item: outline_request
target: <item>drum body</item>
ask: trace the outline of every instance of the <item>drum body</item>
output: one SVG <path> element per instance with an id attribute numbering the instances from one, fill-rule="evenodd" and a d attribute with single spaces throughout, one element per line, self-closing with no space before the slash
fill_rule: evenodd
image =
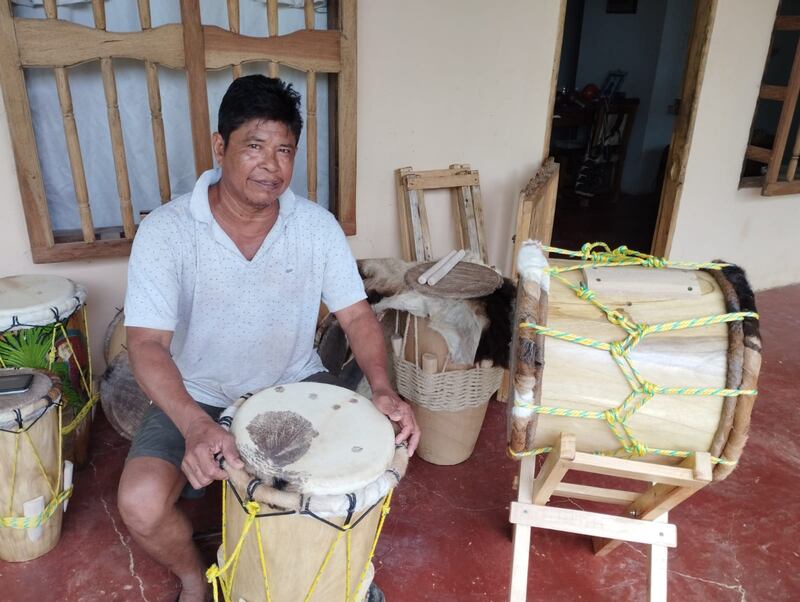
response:
<path id="1" fill-rule="evenodd" d="M 52 491 L 60 492 L 61 435 L 59 428 L 59 407 L 60 397 L 59 382 L 43 372 L 26 369 L 14 370 L 0 370 L 0 374 L 34 374 L 34 380 L 29 390 L 25 393 L 0 396 L 0 498 L 0 514 L 5 518 L 23 519 L 37 517 L 53 499 Z M 59 504 L 41 526 L 24 527 L 0 525 L 0 560 L 15 562 L 31 560 L 48 552 L 57 544 L 60 536 L 63 504 Z"/>
<path id="2" fill-rule="evenodd" d="M 94 399 L 94 393 L 87 339 L 87 329 L 85 311 L 86 289 L 66 278 L 41 275 L 22 275 L 0 278 L 0 367 L 21 367 L 47 370 L 56 374 L 61 382 L 65 424 L 71 422 L 85 405 Z M 66 455 L 78 465 L 84 465 L 88 458 L 89 426 L 91 416 L 87 416 L 64 440 Z"/>
<path id="3" fill-rule="evenodd" d="M 447 343 L 439 333 L 431 328 L 429 319 L 407 315 L 411 325 L 406 329 L 403 352 L 404 364 L 395 361 L 395 371 L 398 377 L 398 390 L 413 406 L 416 419 L 422 432 L 417 452 L 422 459 L 437 465 L 454 465 L 467 460 L 473 452 L 480 432 L 491 395 L 497 390 L 503 369 L 489 367 L 477 368 L 471 364 L 455 364 L 450 361 Z M 470 398 L 471 394 L 477 393 L 476 384 L 487 381 L 498 384 Z M 432 390 L 439 388 L 440 383 L 449 388 L 444 399 Z M 415 366 L 421 368 L 421 372 L 415 370 Z M 445 380 L 451 381 L 444 385 Z"/>
<path id="4" fill-rule="evenodd" d="M 370 563 L 382 519 L 385 499 L 404 472 L 407 459 L 405 447 L 395 448 L 392 425 L 367 399 L 340 387 L 315 383 L 297 383 L 268 389 L 237 402 L 230 425 L 246 467 L 244 472 L 225 466 L 231 477 L 225 488 L 224 533 L 219 555 L 220 567 L 229 562 L 231 568 L 223 573 L 223 587 L 229 588 L 230 599 L 252 601 L 265 599 L 265 580 L 272 600 L 303 600 L 313 590 L 312 600 L 362 600 L 372 578 Z M 260 508 L 253 520 L 246 510 L 249 490 Z M 219 420 L 224 425 L 231 414 L 230 409 Z M 234 557 L 241 539 L 240 553 Z"/>
<path id="5" fill-rule="evenodd" d="M 574 433 L 579 451 L 619 454 L 651 462 L 677 464 L 694 451 L 705 451 L 724 460 L 715 468 L 714 479 L 724 478 L 732 469 L 744 446 L 760 363 L 760 345 L 756 319 L 733 316 L 736 311 L 757 317 L 752 294 L 740 269 L 735 277 L 719 269 L 655 269 L 644 266 L 599 267 L 588 262 L 579 269 L 559 272 L 564 280 L 549 280 L 543 270 L 520 271 L 523 277 L 518 303 L 521 323 L 535 322 L 551 331 L 536 335 L 529 361 L 524 361 L 525 343 L 518 343 L 514 409 L 509 421 L 511 453 L 522 451 L 518 432 L 526 441 L 524 449 L 546 451 L 562 433 Z M 531 400 L 537 411 L 532 414 L 518 404 L 525 399 L 525 383 L 533 383 Z M 551 261 L 551 266 L 567 268 L 578 264 L 568 261 Z M 614 313 L 614 324 L 595 302 Z M 621 326 L 621 320 L 640 335 L 633 336 Z M 538 265 L 548 266 L 542 255 Z M 729 321 L 715 320 L 729 315 Z"/>

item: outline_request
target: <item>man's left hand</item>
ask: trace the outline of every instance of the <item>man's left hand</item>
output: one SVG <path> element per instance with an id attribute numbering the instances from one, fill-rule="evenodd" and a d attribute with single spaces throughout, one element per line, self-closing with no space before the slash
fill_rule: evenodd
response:
<path id="1" fill-rule="evenodd" d="M 409 404 L 402 400 L 391 388 L 373 389 L 373 404 L 393 422 L 399 426 L 400 430 L 395 439 L 396 444 L 407 441 L 409 456 L 412 456 L 417 447 L 420 438 L 421 432 L 416 422 L 412 409 Z"/>

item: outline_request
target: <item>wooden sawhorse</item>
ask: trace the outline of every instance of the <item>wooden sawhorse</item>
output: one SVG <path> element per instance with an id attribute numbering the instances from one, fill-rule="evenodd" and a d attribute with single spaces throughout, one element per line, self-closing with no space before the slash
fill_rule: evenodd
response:
<path id="1" fill-rule="evenodd" d="M 712 480 L 712 464 L 709 452 L 695 452 L 677 466 L 667 466 L 576 451 L 575 435 L 561 434 L 536 477 L 535 472 L 535 456 L 524 457 L 521 462 L 517 501 L 511 504 L 510 521 L 513 525 L 513 550 L 509 602 L 526 602 L 531 529 L 535 527 L 592 536 L 596 555 L 604 556 L 624 542 L 649 544 L 648 602 L 667 602 L 667 548 L 677 546 L 676 526 L 667 522 L 668 512 Z M 572 470 L 649 482 L 651 486 L 643 493 L 562 482 L 568 470 Z M 564 497 L 627 506 L 620 516 L 573 509 L 551 507 L 546 505 L 552 496 Z"/>

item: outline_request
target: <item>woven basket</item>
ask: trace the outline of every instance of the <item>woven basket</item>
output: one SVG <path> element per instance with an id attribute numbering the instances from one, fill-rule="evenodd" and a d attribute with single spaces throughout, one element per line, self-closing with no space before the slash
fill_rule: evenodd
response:
<path id="1" fill-rule="evenodd" d="M 397 389 L 400 395 L 432 411 L 456 411 L 475 407 L 487 403 L 493 394 L 499 389 L 503 376 L 503 369 L 499 367 L 484 367 L 435 373 L 427 373 L 412 363 L 400 357 L 394 356 L 393 361 L 396 374 Z"/>

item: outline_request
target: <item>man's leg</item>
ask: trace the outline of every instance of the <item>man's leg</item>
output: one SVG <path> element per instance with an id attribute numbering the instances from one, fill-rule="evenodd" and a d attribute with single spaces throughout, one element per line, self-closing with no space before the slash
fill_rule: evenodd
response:
<path id="1" fill-rule="evenodd" d="M 130 459 L 126 464 L 120 482 L 118 494 L 118 506 L 124 522 L 136 542 L 158 562 L 170 570 L 181 580 L 182 590 L 180 598 L 181 602 L 198 602 L 206 599 L 208 588 L 204 574 L 204 567 L 198 551 L 192 540 L 192 526 L 186 515 L 175 506 L 186 481 L 182 472 L 171 463 L 159 458 L 141 456 Z"/>

